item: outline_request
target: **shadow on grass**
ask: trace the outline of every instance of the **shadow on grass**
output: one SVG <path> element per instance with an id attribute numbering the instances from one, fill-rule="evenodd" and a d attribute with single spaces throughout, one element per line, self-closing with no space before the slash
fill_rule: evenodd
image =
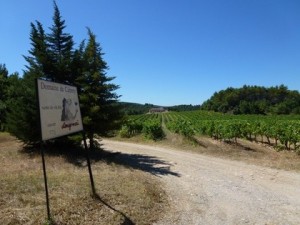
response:
<path id="1" fill-rule="evenodd" d="M 124 222 L 120 224 L 123 225 L 134 225 L 135 223 L 127 216 L 122 212 L 114 208 L 103 200 L 101 199 L 100 195 L 96 193 L 92 196 L 93 198 L 94 199 L 107 207 L 115 212 L 119 214 L 124 218 Z"/>
<path id="2" fill-rule="evenodd" d="M 94 200 L 98 202 L 99 202 L 107 207 L 113 211 L 120 215 L 124 218 L 124 221 L 119 225 L 135 225 L 135 223 L 125 214 L 119 210 L 116 209 L 110 205 L 101 198 L 99 194 L 95 193 L 96 194 L 91 195 Z M 52 219 L 47 221 L 43 224 L 48 225 L 59 225 L 55 222 L 56 221 Z"/>
<path id="3" fill-rule="evenodd" d="M 89 149 L 88 154 L 92 164 L 100 161 L 105 162 L 108 164 L 115 164 L 123 166 L 129 168 L 137 169 L 157 176 L 162 175 L 171 175 L 179 177 L 181 174 L 171 171 L 172 164 L 159 158 L 158 157 L 140 154 L 130 154 L 118 152 L 112 152 L 104 149 L 102 145 L 100 144 L 97 149 L 90 151 Z M 74 165 L 79 167 L 83 167 L 87 166 L 87 151 L 80 146 L 72 145 L 58 145 L 57 143 L 53 145 L 48 144 L 46 148 L 44 145 L 44 151 L 46 156 L 55 156 L 62 157 L 68 162 Z M 37 157 L 40 153 L 40 146 L 34 146 L 36 147 L 28 146 L 24 146 L 22 152 L 27 154 L 31 157 Z"/>
<path id="4" fill-rule="evenodd" d="M 257 152 L 257 150 L 251 147 L 246 145 L 247 144 L 240 143 L 238 140 L 237 142 L 229 140 L 225 140 L 227 141 L 224 141 L 224 143 L 234 146 L 246 151 L 253 152 Z"/>

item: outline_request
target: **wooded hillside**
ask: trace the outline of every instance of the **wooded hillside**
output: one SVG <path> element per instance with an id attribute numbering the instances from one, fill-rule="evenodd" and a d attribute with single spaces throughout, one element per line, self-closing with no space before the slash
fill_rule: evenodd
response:
<path id="1" fill-rule="evenodd" d="M 295 91 L 289 90 L 287 86 L 282 85 L 268 88 L 260 86 L 249 86 L 245 85 L 241 88 L 233 88 L 231 87 L 221 91 L 214 93 L 212 97 L 201 105 L 201 110 L 211 110 L 217 112 L 229 113 L 238 114 L 300 114 L 300 95 L 299 91 Z"/>
<path id="2" fill-rule="evenodd" d="M 184 105 L 166 106 L 160 106 L 147 103 L 143 104 L 126 102 L 119 102 L 120 107 L 121 107 L 124 114 L 127 115 L 135 115 L 144 114 L 149 112 L 151 108 L 156 108 L 161 107 L 169 111 L 175 111 L 179 112 L 184 111 L 189 111 L 198 110 L 200 109 L 200 105 Z"/>

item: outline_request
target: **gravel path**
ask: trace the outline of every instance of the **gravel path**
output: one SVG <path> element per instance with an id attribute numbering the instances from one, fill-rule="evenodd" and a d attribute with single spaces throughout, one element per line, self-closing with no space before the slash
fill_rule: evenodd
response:
<path id="1" fill-rule="evenodd" d="M 291 224 L 300 225 L 300 174 L 245 164 L 245 163 L 222 159 L 160 147 L 107 140 L 102 140 L 103 148 L 107 150 L 120 152 L 126 154 L 148 156 L 152 159 L 157 159 L 155 166 L 157 170 L 161 169 L 164 173 L 153 173 L 159 177 L 164 185 L 171 201 L 171 209 L 156 225 L 187 224 L 191 225 L 196 224 L 224 224 L 267 224 L 271 225 L 278 224 L 286 225 Z M 149 167 L 145 167 L 150 172 Z M 166 172 L 167 169 L 170 173 Z"/>

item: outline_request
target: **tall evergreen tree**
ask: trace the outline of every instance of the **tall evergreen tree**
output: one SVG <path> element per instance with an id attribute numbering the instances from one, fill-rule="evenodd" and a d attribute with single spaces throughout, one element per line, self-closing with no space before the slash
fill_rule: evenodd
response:
<path id="1" fill-rule="evenodd" d="M 6 88 L 7 90 L 8 80 L 8 71 L 6 68 L 5 64 L 0 64 L 0 131 L 4 129 L 5 117 L 6 112 L 7 108 L 7 102 L 6 104 L 7 99 Z"/>
<path id="2" fill-rule="evenodd" d="M 8 131 L 14 135 L 19 139 L 27 143 L 34 143 L 39 141 L 39 136 L 38 116 L 36 102 L 36 98 L 34 93 L 35 87 L 32 87 L 32 80 L 27 77 L 20 78 L 17 74 L 15 74 L 9 77 L 9 81 L 8 102 L 9 100 L 8 106 L 7 121 L 6 121 Z"/>
<path id="3" fill-rule="evenodd" d="M 110 82 L 115 78 L 107 76 L 106 72 L 108 69 L 107 63 L 102 58 L 103 54 L 100 45 L 96 40 L 96 36 L 88 28 L 88 33 L 89 39 L 83 53 L 83 68 L 82 75 L 77 80 L 80 92 L 79 96 L 83 118 L 84 127 L 90 141 L 90 147 L 94 148 L 94 135 L 96 134 L 105 135 L 116 127 L 121 117 L 119 107 L 116 103 L 120 97 L 114 92 L 120 87 Z"/>
<path id="4" fill-rule="evenodd" d="M 48 75 L 47 73 L 47 78 L 53 81 L 58 82 L 73 84 L 75 79 L 72 72 L 73 44 L 74 46 L 73 37 L 64 31 L 66 27 L 65 24 L 65 20 L 62 19 L 59 9 L 55 1 L 54 2 L 54 9 L 53 24 L 50 29 L 51 33 L 47 35 L 47 40 L 49 47 L 50 61 L 52 64 L 51 66 L 52 70 Z"/>
<path id="5" fill-rule="evenodd" d="M 40 22 L 36 21 L 36 24 L 32 23 L 30 24 L 31 26 L 30 38 L 32 47 L 29 51 L 30 56 L 24 56 L 24 57 L 28 64 L 26 67 L 27 69 L 26 73 L 34 73 L 36 78 L 41 77 L 45 77 L 50 73 L 51 69 L 50 59 L 48 51 L 48 46 L 46 40 L 46 35 L 42 25 Z"/>
<path id="6" fill-rule="evenodd" d="M 104 135 L 117 126 L 117 122 L 121 117 L 117 102 L 119 96 L 114 92 L 119 88 L 116 84 L 109 83 L 115 78 L 106 76 L 107 64 L 102 58 L 103 53 L 99 43 L 97 43 L 95 35 L 88 29 L 89 40 L 86 46 L 83 41 L 78 48 L 74 52 L 72 36 L 64 32 L 65 27 L 65 21 L 61 19 L 60 11 L 54 1 L 54 10 L 53 23 L 50 34 L 46 34 L 41 23 L 31 23 L 31 27 L 30 38 L 32 47 L 29 51 L 29 56 L 24 57 L 28 63 L 22 79 L 17 76 L 12 77 L 13 84 L 12 88 L 16 90 L 12 95 L 10 105 L 8 112 L 9 131 L 17 137 L 27 143 L 35 143 L 39 142 L 39 119 L 37 104 L 35 85 L 36 78 L 42 77 L 48 80 L 58 82 L 74 85 L 78 85 L 79 96 L 82 110 L 83 120 L 84 126 L 90 140 L 92 149 L 94 145 L 94 134 Z"/>
<path id="7" fill-rule="evenodd" d="M 32 47 L 29 51 L 29 56 L 24 57 L 28 64 L 25 71 L 22 79 L 16 76 L 11 78 L 11 86 L 15 93 L 10 92 L 10 101 L 8 109 L 7 122 L 8 130 L 18 138 L 26 143 L 37 143 L 40 139 L 39 117 L 38 113 L 35 83 L 36 78 L 43 77 L 45 78 L 51 67 L 48 62 L 48 56 L 46 38 L 44 30 L 40 22 L 36 22 L 36 24 L 31 23 L 31 27 L 30 38 Z"/>
<path id="8" fill-rule="evenodd" d="M 39 133 L 40 129 L 35 86 L 35 79 L 42 77 L 54 81 L 65 83 L 72 83 L 74 80 L 71 69 L 72 67 L 72 54 L 73 43 L 71 35 L 64 33 L 65 23 L 61 18 L 59 9 L 54 1 L 54 10 L 53 23 L 50 34 L 46 34 L 41 23 L 37 21 L 35 24 L 31 22 L 31 27 L 30 38 L 32 47 L 29 51 L 29 56 L 24 56 L 28 64 L 24 73 L 23 79 L 16 79 L 16 82 L 19 95 L 15 96 L 14 101 L 10 103 L 8 119 L 9 121 L 9 131 L 17 137 L 27 143 L 35 143 L 39 141 Z"/>

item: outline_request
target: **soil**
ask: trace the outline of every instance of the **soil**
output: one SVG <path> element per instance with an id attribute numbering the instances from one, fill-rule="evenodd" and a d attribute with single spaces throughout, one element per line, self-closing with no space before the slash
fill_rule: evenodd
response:
<path id="1" fill-rule="evenodd" d="M 249 161 L 244 162 L 235 160 L 190 152 L 175 149 L 169 146 L 160 146 L 131 143 L 105 139 L 101 141 L 102 147 L 106 150 L 114 152 L 120 152 L 127 155 L 133 155 L 137 158 L 146 158 L 152 161 L 139 161 L 138 166 L 135 161 L 130 162 L 126 161 L 128 158 L 120 158 L 124 163 L 129 163 L 131 167 L 141 168 L 157 177 L 162 182 L 169 197 L 170 208 L 159 221 L 155 225 L 182 224 L 266 224 L 273 225 L 300 224 L 300 173 L 296 171 L 288 171 L 250 164 Z M 252 161 L 259 158 L 253 156 Z"/>

